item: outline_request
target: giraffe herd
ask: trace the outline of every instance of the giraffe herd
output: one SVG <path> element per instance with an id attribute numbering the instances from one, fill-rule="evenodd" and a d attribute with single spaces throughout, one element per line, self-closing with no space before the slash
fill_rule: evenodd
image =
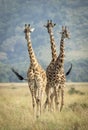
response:
<path id="1" fill-rule="evenodd" d="M 61 111 L 64 104 L 64 90 L 66 79 L 66 75 L 64 71 L 64 58 L 65 54 L 64 43 L 65 45 L 64 41 L 67 37 L 69 40 L 69 33 L 67 29 L 67 27 L 62 27 L 61 37 L 60 44 L 60 52 L 58 56 L 57 57 L 56 49 L 56 45 L 53 32 L 53 29 L 56 24 L 53 23 L 52 20 L 48 20 L 46 25 L 44 25 L 47 29 L 48 33 L 50 37 L 51 50 L 52 54 L 52 58 L 50 63 L 46 69 L 46 72 L 38 62 L 37 59 L 33 50 L 31 38 L 31 33 L 33 30 L 30 25 L 31 24 L 25 24 L 25 30 L 24 28 L 25 38 L 27 42 L 28 51 L 30 60 L 30 63 L 29 68 L 27 72 L 27 78 L 28 84 L 31 94 L 32 98 L 32 102 L 34 114 L 36 113 L 36 117 L 39 117 L 41 113 L 42 109 L 42 105 L 44 110 L 45 110 L 47 106 L 49 111 L 54 110 L 54 106 L 56 110 L 60 110 Z M 17 75 L 19 79 L 23 80 L 24 78 L 20 75 L 13 69 L 11 70 Z M 43 106 L 43 95 L 45 91 L 45 93 L 46 99 Z M 68 72 L 68 74 L 70 73 L 71 69 L 71 67 Z"/>

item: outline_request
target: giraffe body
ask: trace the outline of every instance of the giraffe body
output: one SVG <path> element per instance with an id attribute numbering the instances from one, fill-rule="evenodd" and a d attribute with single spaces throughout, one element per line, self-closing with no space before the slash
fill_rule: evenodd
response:
<path id="1" fill-rule="evenodd" d="M 30 37 L 31 30 L 30 25 L 25 25 L 25 31 L 24 29 L 25 34 L 25 38 L 27 41 L 28 50 L 30 59 L 30 66 L 27 73 L 28 83 L 31 93 L 32 97 L 33 110 L 35 111 L 34 108 L 35 110 L 35 105 L 36 107 L 36 115 L 38 118 L 41 113 L 41 111 L 42 95 L 46 85 L 46 74 L 45 72 L 40 65 L 37 60 L 35 56 L 34 52 L 32 48 L 32 45 Z"/>

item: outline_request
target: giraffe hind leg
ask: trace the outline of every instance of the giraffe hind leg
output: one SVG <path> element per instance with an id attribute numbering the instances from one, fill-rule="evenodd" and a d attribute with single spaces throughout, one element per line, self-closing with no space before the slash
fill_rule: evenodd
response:
<path id="1" fill-rule="evenodd" d="M 33 107 L 33 114 L 35 117 L 35 101 L 34 97 L 32 97 L 32 101 Z"/>
<path id="2" fill-rule="evenodd" d="M 48 91 L 46 99 L 44 105 L 43 111 L 45 111 L 45 110 L 48 106 L 48 111 L 50 111 L 51 102 L 50 95 L 50 91 Z"/>
<path id="3" fill-rule="evenodd" d="M 55 95 L 54 91 L 50 96 L 51 102 L 51 110 L 54 111 L 54 105 L 53 100 Z"/>
<path id="4" fill-rule="evenodd" d="M 37 91 L 36 95 L 37 93 L 36 98 L 37 110 L 36 115 L 37 119 L 41 114 L 41 107 L 42 97 L 42 93 L 41 86 L 37 88 Z"/>
<path id="5" fill-rule="evenodd" d="M 61 87 L 60 86 L 56 88 L 55 89 L 55 107 L 57 111 L 59 109 L 59 105 L 60 95 Z"/>
<path id="6" fill-rule="evenodd" d="M 45 110 L 48 106 L 48 110 L 50 110 L 50 88 L 49 87 L 45 87 L 47 88 L 46 91 L 46 97 L 47 95 L 44 105 L 44 110 L 42 111 L 46 111 Z"/>
<path id="7" fill-rule="evenodd" d="M 64 103 L 64 88 L 62 86 L 61 91 L 61 102 L 60 111 L 61 113 Z"/>
<path id="8" fill-rule="evenodd" d="M 37 111 L 36 116 L 38 119 L 40 115 L 40 99 L 38 97 L 36 100 L 37 107 Z"/>
<path id="9" fill-rule="evenodd" d="M 48 98 L 46 98 L 44 105 L 43 111 L 45 111 L 46 108 L 48 104 Z"/>
<path id="10" fill-rule="evenodd" d="M 35 102 L 34 89 L 33 88 L 29 90 L 31 90 L 32 102 L 33 110 L 33 114 L 35 117 L 35 104 L 36 106 Z"/>

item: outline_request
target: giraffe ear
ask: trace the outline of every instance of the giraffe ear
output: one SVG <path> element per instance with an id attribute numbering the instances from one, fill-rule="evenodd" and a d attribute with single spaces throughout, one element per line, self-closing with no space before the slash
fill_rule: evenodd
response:
<path id="1" fill-rule="evenodd" d="M 27 27 L 27 24 L 25 24 L 25 27 Z"/>
<path id="2" fill-rule="evenodd" d="M 47 20 L 47 23 L 50 23 L 50 20 Z"/>
<path id="3" fill-rule="evenodd" d="M 31 28 L 31 32 L 33 32 L 35 29 L 36 28 Z"/>
<path id="4" fill-rule="evenodd" d="M 50 20 L 50 23 L 52 23 L 52 20 Z"/>
<path id="5" fill-rule="evenodd" d="M 65 26 L 65 30 L 67 31 L 67 26 Z"/>

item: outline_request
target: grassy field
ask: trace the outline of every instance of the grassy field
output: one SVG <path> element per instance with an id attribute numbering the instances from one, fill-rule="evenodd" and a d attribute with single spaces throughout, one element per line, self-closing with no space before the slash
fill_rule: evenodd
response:
<path id="1" fill-rule="evenodd" d="M 34 119 L 33 116 L 32 106 L 30 92 L 27 84 L 25 83 L 1 83 L 0 86 L 0 130 L 88 130 L 88 83 L 69 83 L 66 85 L 65 92 L 65 105 L 62 111 L 63 112 L 56 112 L 50 113 L 47 111 L 43 113 L 39 119 Z"/>

